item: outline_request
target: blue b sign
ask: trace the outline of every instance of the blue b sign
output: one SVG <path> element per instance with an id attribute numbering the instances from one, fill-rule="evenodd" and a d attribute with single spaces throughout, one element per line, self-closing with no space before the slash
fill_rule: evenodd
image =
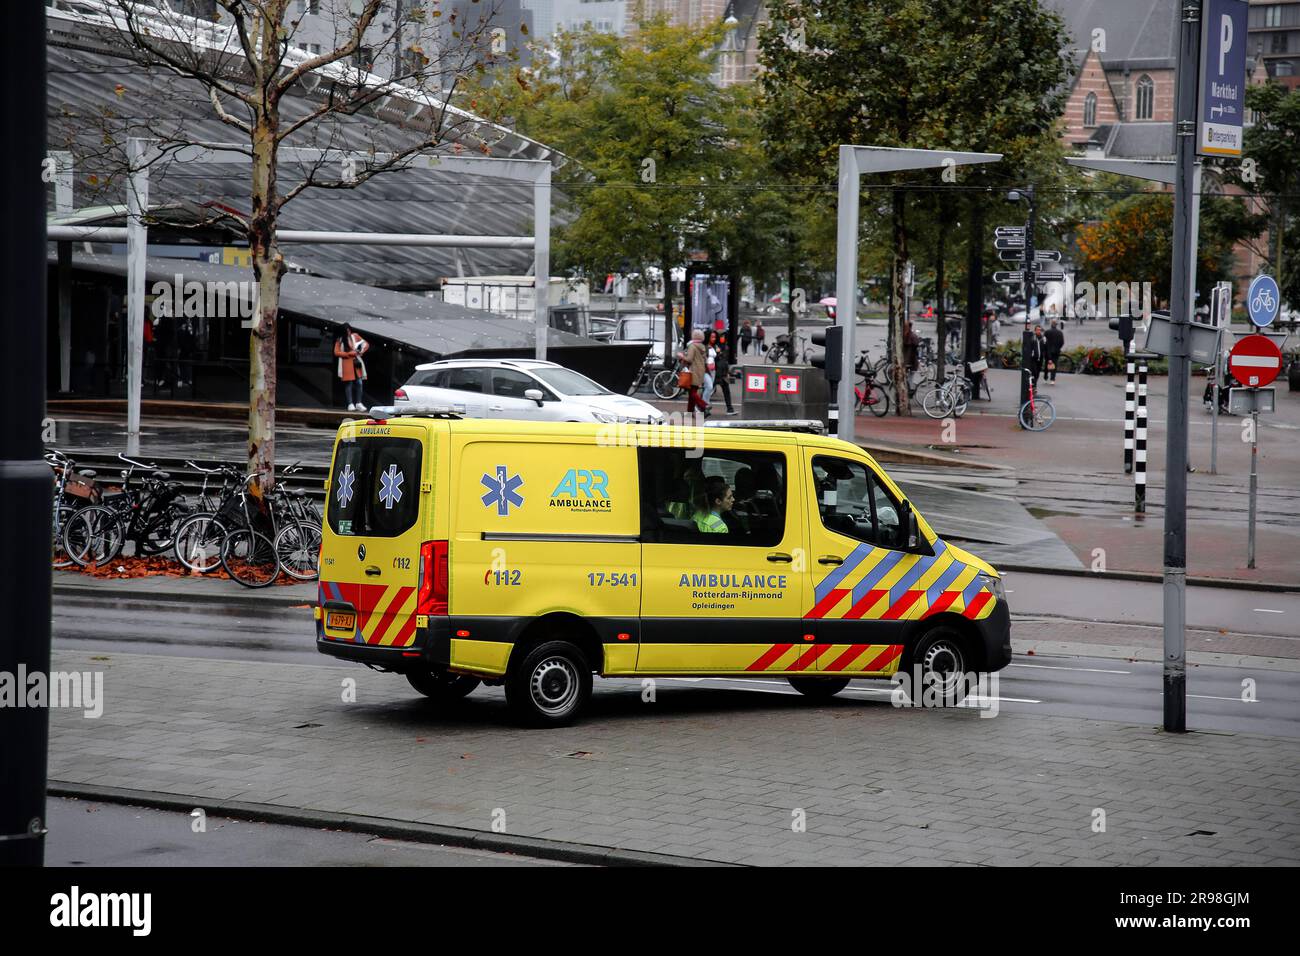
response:
<path id="1" fill-rule="evenodd" d="M 1197 121 L 1197 151 L 1198 155 L 1241 156 L 1245 103 L 1248 0 L 1203 0 L 1201 28 L 1200 75 Z"/>
<path id="2" fill-rule="evenodd" d="M 1258 327 L 1265 327 L 1271 324 L 1278 314 L 1280 306 L 1280 297 L 1279 288 L 1273 277 L 1266 275 L 1259 275 L 1250 283 L 1246 303 L 1250 320 Z"/>

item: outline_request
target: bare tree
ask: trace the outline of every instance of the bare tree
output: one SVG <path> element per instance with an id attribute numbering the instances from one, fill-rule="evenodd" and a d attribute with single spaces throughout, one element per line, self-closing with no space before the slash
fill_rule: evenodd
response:
<path id="1" fill-rule="evenodd" d="M 492 4 L 459 5 L 424 0 L 209 0 L 210 21 L 198 16 L 205 4 L 188 0 L 183 11 L 163 0 L 62 0 L 60 5 L 100 28 L 113 42 L 112 52 L 141 70 L 156 94 L 170 83 L 188 89 L 188 102 L 202 101 L 214 119 L 232 132 L 233 143 L 199 135 L 179 107 L 174 116 L 151 117 L 146 130 L 154 145 L 151 162 L 164 163 L 188 147 L 235 149 L 250 159 L 249 209 L 207 206 L 197 229 L 222 224 L 247 237 L 258 295 L 250 336 L 248 462 L 264 492 L 274 481 L 277 322 L 280 284 L 287 267 L 277 241 L 277 223 L 284 206 L 309 189 L 352 189 L 379 175 L 407 168 L 417 155 L 436 150 L 475 148 L 486 154 L 505 132 L 449 104 L 459 85 L 497 60 L 513 57 L 524 23 L 497 22 Z M 107 109 L 94 119 L 99 128 L 89 149 L 124 157 L 125 135 L 140 135 L 138 116 L 127 123 Z M 302 43 L 300 33 L 311 10 L 318 39 L 322 21 L 332 27 L 324 43 Z M 65 119 L 84 146 L 86 118 L 68 114 Z M 365 142 L 357 143 L 358 116 L 374 117 Z M 292 184 L 281 185 L 281 171 L 292 172 Z"/>

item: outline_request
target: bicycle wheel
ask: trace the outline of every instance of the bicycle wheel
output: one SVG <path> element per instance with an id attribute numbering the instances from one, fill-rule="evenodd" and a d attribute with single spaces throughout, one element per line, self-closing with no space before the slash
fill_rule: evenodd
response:
<path id="1" fill-rule="evenodd" d="M 673 400 L 680 396 L 681 390 L 677 380 L 677 374 L 673 369 L 663 369 L 654 376 L 652 387 L 656 396 L 663 400 Z"/>
<path id="2" fill-rule="evenodd" d="M 872 382 L 858 387 L 855 392 L 858 396 L 855 412 L 860 414 L 867 410 L 879 417 L 885 416 L 888 412 L 890 403 L 888 393 L 878 384 Z"/>
<path id="3" fill-rule="evenodd" d="M 246 587 L 255 588 L 265 587 L 273 583 L 279 576 L 281 569 L 273 542 L 264 535 L 246 528 L 241 528 L 230 532 L 224 538 L 221 550 L 221 564 L 230 577 Z"/>
<path id="4" fill-rule="evenodd" d="M 79 510 L 68 520 L 63 533 L 63 550 L 80 567 L 95 567 L 112 561 L 121 551 L 124 544 L 125 534 L 121 517 L 114 509 L 100 505 L 94 505 Z"/>
<path id="5" fill-rule="evenodd" d="M 177 507 L 171 507 L 165 512 L 152 517 L 137 542 L 137 553 L 143 555 L 158 555 L 173 548 L 176 532 L 186 515 Z"/>
<path id="6" fill-rule="evenodd" d="M 52 545 L 52 568 L 57 569 L 66 568 L 76 564 L 64 549 L 63 536 L 66 525 L 77 509 L 66 505 L 59 505 L 57 512 L 57 517 L 51 517 Z"/>
<path id="7" fill-rule="evenodd" d="M 201 574 L 209 573 L 221 565 L 221 547 L 227 532 L 226 526 L 213 513 L 200 513 L 191 516 L 182 522 L 176 533 L 174 544 L 174 552 L 177 560 L 190 571 Z"/>
<path id="8" fill-rule="evenodd" d="M 305 521 L 296 521 L 285 525 L 276 536 L 275 543 L 276 554 L 283 572 L 298 580 L 314 580 L 318 575 L 318 563 L 322 538 L 321 528 Z"/>
<path id="9" fill-rule="evenodd" d="M 1033 401 L 1028 401 L 1020 408 L 1020 422 L 1026 430 L 1037 431 L 1045 430 L 1054 422 L 1056 415 L 1054 407 L 1049 399 L 1036 396 Z"/>
<path id="10" fill-rule="evenodd" d="M 922 399 L 922 407 L 926 415 L 933 419 L 943 419 L 951 416 L 953 412 L 953 406 L 951 394 L 947 388 L 941 385 L 937 385 L 925 390 Z"/>

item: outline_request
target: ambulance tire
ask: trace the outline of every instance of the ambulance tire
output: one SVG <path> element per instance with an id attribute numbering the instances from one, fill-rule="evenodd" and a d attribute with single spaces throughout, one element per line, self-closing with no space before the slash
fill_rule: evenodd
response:
<path id="1" fill-rule="evenodd" d="M 813 700 L 828 700 L 849 685 L 851 679 L 845 678 L 789 677 L 787 679 L 791 686 L 801 694 Z"/>
<path id="2" fill-rule="evenodd" d="M 417 691 L 437 703 L 446 703 L 464 698 L 480 685 L 480 679 L 469 675 L 453 674 L 438 669 L 424 669 L 407 672 L 405 676 L 412 687 Z"/>
<path id="3" fill-rule="evenodd" d="M 966 696 L 967 684 L 963 678 L 968 668 L 966 645 L 962 634 L 952 627 L 940 625 L 925 633 L 915 647 L 908 672 L 912 672 L 915 665 L 920 665 L 922 684 L 920 706 L 938 707 L 959 705 Z M 928 675 L 932 670 L 944 675 L 934 691 L 929 694 L 924 693 L 928 683 Z"/>
<path id="4" fill-rule="evenodd" d="M 513 660 L 506 677 L 505 688 L 508 705 L 520 722 L 531 727 L 556 727 L 568 725 L 585 706 L 592 693 L 592 672 L 585 656 L 579 648 L 568 641 L 552 640 L 543 642 L 528 652 L 516 667 Z"/>

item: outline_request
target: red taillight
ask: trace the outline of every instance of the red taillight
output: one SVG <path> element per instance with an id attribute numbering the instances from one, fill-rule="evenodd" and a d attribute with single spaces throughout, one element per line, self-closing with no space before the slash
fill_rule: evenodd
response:
<path id="1" fill-rule="evenodd" d="M 416 613 L 423 615 L 446 615 L 448 611 L 449 577 L 448 556 L 448 541 L 428 541 L 421 546 L 421 558 Z"/>
<path id="2" fill-rule="evenodd" d="M 408 396 L 404 389 L 399 387 L 394 394 L 395 401 L 408 401 Z"/>

